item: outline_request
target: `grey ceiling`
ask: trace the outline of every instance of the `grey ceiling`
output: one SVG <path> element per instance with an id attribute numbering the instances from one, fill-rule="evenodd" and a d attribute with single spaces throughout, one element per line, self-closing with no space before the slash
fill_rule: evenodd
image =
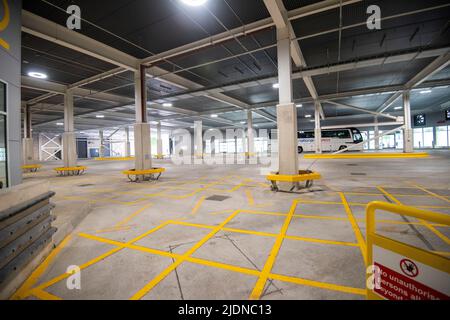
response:
<path id="1" fill-rule="evenodd" d="M 62 25 L 66 24 L 67 14 L 58 8 L 65 8 L 70 4 L 78 4 L 82 11 L 82 17 L 97 27 L 83 21 L 81 33 L 138 58 L 144 58 L 251 22 L 270 17 L 262 0 L 209 0 L 205 8 L 192 8 L 184 6 L 177 0 L 118 0 L 112 1 L 88 0 L 23 0 L 24 9 Z M 416 51 L 450 46 L 450 33 L 449 28 L 450 10 L 446 8 L 382 21 L 382 30 L 372 31 L 363 26 L 346 29 L 341 32 L 332 32 L 299 40 L 308 67 L 328 66 L 345 61 L 355 61 L 362 58 L 383 56 L 406 51 Z M 28 34 L 23 32 L 22 52 L 23 56 L 22 74 L 26 75 L 30 70 L 37 70 L 47 73 L 50 81 L 65 84 L 70 84 L 115 68 L 116 66 Z M 434 59 L 430 58 L 328 74 L 312 77 L 320 96 L 367 88 L 404 84 Z M 206 87 L 213 87 L 277 75 L 277 48 L 271 48 L 176 74 Z M 273 27 L 250 35 L 226 42 L 161 62 L 158 66 L 169 72 L 198 65 L 276 43 L 276 33 Z M 363 22 L 367 19 L 366 9 L 369 4 L 378 4 L 384 17 L 445 4 L 449 1 L 388 0 L 357 2 L 342 8 L 342 27 Z M 124 118 L 124 110 L 113 109 L 105 119 L 95 119 L 95 112 L 117 106 L 113 103 L 83 99 L 77 99 L 75 103 L 75 114 L 93 113 L 76 122 L 77 129 L 114 126 L 132 122 L 134 118 L 132 108 L 126 108 L 130 118 Z M 335 9 L 291 21 L 297 37 L 305 37 L 340 27 L 340 9 Z M 270 83 L 231 91 L 225 94 L 249 105 L 266 104 L 266 112 L 273 115 L 278 95 Z M 95 91 L 104 91 L 134 99 L 133 73 L 124 72 L 120 74 L 82 87 Z M 34 125 L 62 119 L 62 96 L 55 96 L 43 101 L 47 107 L 35 107 L 33 119 Z M 449 87 L 434 90 L 428 95 L 412 92 L 412 109 L 436 108 L 450 99 Z M 203 97 L 195 97 L 174 102 L 175 107 L 200 112 L 216 110 L 232 106 Z M 148 79 L 147 83 L 149 100 L 157 100 L 188 91 L 155 79 Z M 384 94 L 375 96 L 346 98 L 339 101 L 375 111 L 390 95 Z M 302 80 L 297 78 L 293 83 L 295 100 L 311 97 Z M 325 103 L 324 108 L 326 116 L 338 116 L 359 113 L 353 110 L 339 108 Z M 287 10 L 293 10 L 319 1 L 283 0 Z M 246 112 L 223 113 L 221 118 L 236 122 L 246 121 Z M 22 100 L 27 101 L 45 93 L 23 87 Z M 450 80 L 450 66 L 433 76 L 428 80 Z M 299 119 L 312 112 L 312 104 L 305 103 L 303 108 L 299 110 Z M 39 130 L 55 130 L 54 122 L 39 127 Z M 150 115 L 161 117 L 174 114 L 169 112 L 156 111 Z M 267 123 L 266 119 L 258 117 L 254 112 L 255 122 Z M 219 122 L 210 121 L 209 126 L 225 126 Z M 84 118 L 93 118 L 83 124 Z M 114 117 L 114 111 L 121 114 Z M 192 122 L 193 118 L 182 121 Z"/>

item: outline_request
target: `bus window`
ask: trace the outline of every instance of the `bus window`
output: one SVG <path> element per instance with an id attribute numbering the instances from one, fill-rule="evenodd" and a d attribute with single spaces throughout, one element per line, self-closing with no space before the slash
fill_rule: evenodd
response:
<path id="1" fill-rule="evenodd" d="M 322 138 L 332 138 L 336 137 L 336 131 L 322 131 Z"/>
<path id="2" fill-rule="evenodd" d="M 299 132 L 298 134 L 298 138 L 301 139 L 314 138 L 314 132 Z"/>
<path id="3" fill-rule="evenodd" d="M 337 137 L 340 139 L 346 139 L 351 138 L 350 131 L 348 130 L 338 130 L 337 133 Z"/>

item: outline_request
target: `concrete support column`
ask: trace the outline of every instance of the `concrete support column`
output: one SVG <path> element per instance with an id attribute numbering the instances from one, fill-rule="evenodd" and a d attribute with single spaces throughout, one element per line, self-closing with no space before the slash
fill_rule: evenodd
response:
<path id="1" fill-rule="evenodd" d="M 33 143 L 31 125 L 31 116 L 30 107 L 29 105 L 25 105 L 24 116 L 24 137 L 22 142 L 23 148 L 23 164 L 26 165 L 32 164 L 34 161 L 34 156 Z"/>
<path id="2" fill-rule="evenodd" d="M 130 137 L 129 130 L 129 126 L 125 127 L 125 133 L 126 137 L 125 146 L 125 157 L 130 157 L 131 153 Z"/>
<path id="3" fill-rule="evenodd" d="M 157 125 L 157 158 L 162 159 L 163 157 L 163 152 L 162 139 L 161 126 L 161 122 L 158 122 Z"/>
<path id="4" fill-rule="evenodd" d="M 248 149 L 248 156 L 250 157 L 254 156 L 254 141 L 253 122 L 252 111 L 250 110 L 248 111 L 247 112 L 247 127 L 248 125 L 247 132 L 247 141 L 248 139 L 247 145 Z"/>
<path id="5" fill-rule="evenodd" d="M 295 105 L 292 101 L 292 80 L 291 76 L 292 72 L 291 57 L 291 43 L 288 28 L 277 29 L 278 72 L 279 84 L 279 103 L 277 107 L 278 146 L 279 172 L 282 175 L 293 175 L 298 174 L 297 125 L 297 110 Z"/>
<path id="6" fill-rule="evenodd" d="M 195 158 L 199 159 L 203 158 L 203 148 L 202 121 L 195 121 L 194 124 L 194 150 Z"/>
<path id="7" fill-rule="evenodd" d="M 73 167 L 77 165 L 76 142 L 76 136 L 74 130 L 74 108 L 73 91 L 67 90 L 65 94 L 64 101 L 64 132 L 62 141 L 63 147 L 63 152 L 62 152 L 64 167 Z"/>
<path id="8" fill-rule="evenodd" d="M 404 91 L 403 96 L 404 121 L 405 126 L 404 127 L 404 153 L 412 153 L 413 151 L 413 132 L 411 124 L 411 120 L 410 99 L 410 91 Z"/>
<path id="9" fill-rule="evenodd" d="M 104 149 L 105 149 L 104 144 L 104 137 L 103 130 L 99 130 L 99 137 L 100 141 L 99 152 L 99 156 L 100 158 L 104 157 L 105 154 Z"/>
<path id="10" fill-rule="evenodd" d="M 147 100 L 145 74 L 145 70 L 142 66 L 139 71 L 135 73 L 135 99 L 136 123 L 134 127 L 135 161 L 135 170 L 147 170 L 152 168 L 150 129 L 150 124 L 147 123 Z"/>
<path id="11" fill-rule="evenodd" d="M 375 122 L 374 129 L 375 140 L 374 141 L 375 145 L 375 149 L 378 150 L 380 149 L 380 140 L 379 135 L 380 135 L 378 123 L 378 116 L 375 116 L 374 121 Z"/>
<path id="12" fill-rule="evenodd" d="M 320 103 L 317 101 L 315 101 L 315 153 L 317 154 L 321 154 L 322 152 L 322 139 L 320 117 Z"/>

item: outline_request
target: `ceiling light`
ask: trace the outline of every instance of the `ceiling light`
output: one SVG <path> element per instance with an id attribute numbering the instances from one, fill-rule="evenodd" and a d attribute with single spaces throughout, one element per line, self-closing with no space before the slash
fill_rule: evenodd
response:
<path id="1" fill-rule="evenodd" d="M 276 83 L 271 86 L 275 89 L 278 89 L 279 87 L 279 83 Z"/>
<path id="2" fill-rule="evenodd" d="M 105 116 L 103 115 L 96 115 L 96 118 L 105 118 Z"/>
<path id="3" fill-rule="evenodd" d="M 311 118 L 313 116 L 308 114 L 304 116 L 306 117 L 304 118 Z"/>
<path id="4" fill-rule="evenodd" d="M 174 105 L 171 103 L 163 103 L 163 107 L 171 107 Z"/>
<path id="5" fill-rule="evenodd" d="M 47 77 L 47 75 L 43 73 L 37 72 L 30 72 L 29 71 L 28 76 L 35 78 L 42 79 L 46 79 Z"/>
<path id="6" fill-rule="evenodd" d="M 208 1 L 206 0 L 182 0 L 180 1 L 187 5 L 192 6 L 199 6 L 203 5 Z"/>
<path id="7" fill-rule="evenodd" d="M 419 92 L 421 93 L 419 94 L 427 94 L 433 92 L 430 90 L 424 90 Z"/>
<path id="8" fill-rule="evenodd" d="M 59 122 L 55 124 L 58 126 L 64 126 L 64 123 Z"/>
<path id="9" fill-rule="evenodd" d="M 217 114 L 213 114 L 212 113 L 211 118 L 216 118 L 219 116 Z"/>
<path id="10" fill-rule="evenodd" d="M 303 104 L 297 104 L 296 107 L 299 108 L 303 107 Z"/>
<path id="11" fill-rule="evenodd" d="M 246 124 L 246 122 L 244 121 L 239 122 L 242 124 Z"/>
<path id="12" fill-rule="evenodd" d="M 395 110 L 400 110 L 404 108 L 402 106 L 398 106 L 393 109 Z"/>

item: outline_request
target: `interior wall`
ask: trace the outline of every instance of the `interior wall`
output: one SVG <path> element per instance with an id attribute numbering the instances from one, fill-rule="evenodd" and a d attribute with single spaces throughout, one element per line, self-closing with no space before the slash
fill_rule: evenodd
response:
<path id="1" fill-rule="evenodd" d="M 9 22 L 4 30 L 0 30 L 0 37 L 4 45 L 0 45 L 0 79 L 7 83 L 7 154 L 8 160 L 9 182 L 10 186 L 20 184 L 22 180 L 21 163 L 22 156 L 21 139 L 21 92 L 20 88 L 21 60 L 21 16 L 22 0 L 6 0 L 10 13 L 10 17 Z M 4 21 L 4 1 L 0 2 L 0 17 Z"/>

